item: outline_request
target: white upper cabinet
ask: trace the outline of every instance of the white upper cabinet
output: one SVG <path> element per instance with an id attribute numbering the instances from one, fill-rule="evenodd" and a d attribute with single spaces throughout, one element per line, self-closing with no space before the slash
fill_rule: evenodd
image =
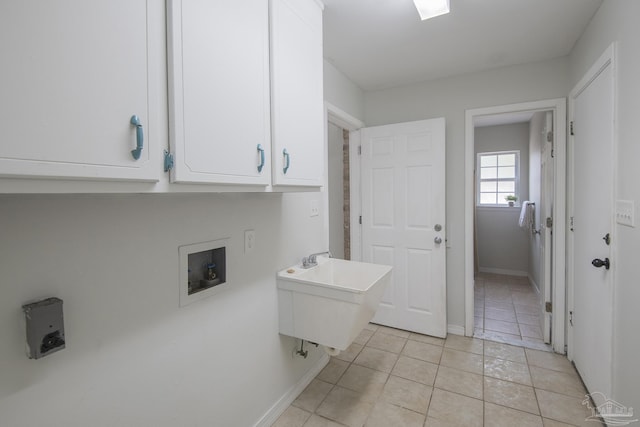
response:
<path id="1" fill-rule="evenodd" d="M 317 0 L 67 0 L 0 0 L 0 51 L 3 57 L 0 84 L 0 193 L 36 193 L 292 191 L 318 190 L 323 184 L 325 166 L 322 41 L 322 4 Z M 164 151 L 174 156 L 170 174 L 163 171 Z"/>
<path id="2" fill-rule="evenodd" d="M 315 0 L 271 0 L 271 61 L 272 107 L 273 171 L 273 184 L 285 186 L 323 186 L 324 162 L 324 127 L 322 25 L 322 9 Z"/>
<path id="3" fill-rule="evenodd" d="M 271 184 L 271 161 L 269 75 L 269 28 L 268 0 L 168 0 L 168 26 L 170 142 L 175 164 L 171 174 L 171 182 L 186 183 L 245 184 L 266 185 Z"/>
<path id="4" fill-rule="evenodd" d="M 2 67 L 0 83 L 0 177 L 57 178 L 68 179 L 157 181 L 161 175 L 161 145 L 156 130 L 162 125 L 163 101 L 159 94 L 162 89 L 163 1 L 117 0 L 101 1 L 69 0 L 63 1 L 14 0 L 0 2 L 0 51 L 2 55 Z"/>

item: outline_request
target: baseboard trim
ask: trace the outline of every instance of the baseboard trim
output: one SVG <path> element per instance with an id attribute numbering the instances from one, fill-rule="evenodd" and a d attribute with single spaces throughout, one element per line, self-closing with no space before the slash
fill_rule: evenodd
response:
<path id="1" fill-rule="evenodd" d="M 315 365 L 294 385 L 268 410 L 254 426 L 255 427 L 267 427 L 271 426 L 299 395 L 303 391 L 328 363 L 330 358 L 323 350 L 321 357 Z"/>
<path id="2" fill-rule="evenodd" d="M 465 336 L 465 328 L 462 326 L 449 324 L 447 327 L 447 331 L 449 334 Z"/>
<path id="3" fill-rule="evenodd" d="M 531 275 L 528 275 L 528 279 L 530 283 L 534 288 L 539 297 L 540 297 L 541 293 L 541 291 L 538 285 L 535 281 Z"/>
<path id="4" fill-rule="evenodd" d="M 479 267 L 479 271 L 482 273 L 498 274 L 515 276 L 528 277 L 529 277 L 529 273 L 524 271 L 493 268 L 483 267 Z"/>

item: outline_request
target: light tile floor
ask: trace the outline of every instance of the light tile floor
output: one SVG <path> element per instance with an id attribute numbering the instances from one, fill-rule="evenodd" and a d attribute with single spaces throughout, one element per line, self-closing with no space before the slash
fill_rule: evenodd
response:
<path id="1" fill-rule="evenodd" d="M 481 339 L 450 335 L 446 340 L 370 324 L 362 332 L 348 350 L 331 359 L 328 364 L 275 423 L 274 427 L 377 427 L 433 427 L 454 426 L 521 427 L 536 426 L 540 427 L 585 426 L 598 427 L 598 423 L 584 421 L 592 414 L 582 404 L 586 392 L 572 364 L 564 357 L 555 353 L 514 346 Z"/>
<path id="2" fill-rule="evenodd" d="M 542 350 L 550 350 L 550 347 L 543 342 L 540 317 L 542 308 L 538 295 L 526 277 L 480 273 L 475 277 L 474 328 L 474 337 Z"/>

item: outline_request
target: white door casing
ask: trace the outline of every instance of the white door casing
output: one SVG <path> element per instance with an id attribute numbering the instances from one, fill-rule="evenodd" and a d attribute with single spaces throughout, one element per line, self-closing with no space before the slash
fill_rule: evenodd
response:
<path id="1" fill-rule="evenodd" d="M 614 45 L 611 45 L 570 93 L 570 119 L 573 124 L 570 140 L 571 195 L 570 202 L 571 231 L 569 241 L 569 305 L 570 315 L 568 353 L 569 359 L 573 360 L 588 390 L 592 392 L 598 391 L 610 396 L 612 388 L 613 293 L 615 265 L 615 231 L 613 209 L 615 189 L 614 166 L 616 149 L 615 136 L 615 78 Z M 610 260 L 611 266 L 609 270 L 592 266 L 592 259 Z M 604 237 L 609 234 L 611 245 L 606 244 Z"/>
<path id="2" fill-rule="evenodd" d="M 543 145 L 541 156 L 541 174 L 540 215 L 541 247 L 542 251 L 540 272 L 542 293 L 542 310 L 540 318 L 542 323 L 543 338 L 545 343 L 551 343 L 551 328 L 552 312 L 547 312 L 545 302 L 553 302 L 552 295 L 552 245 L 553 231 L 552 226 L 547 226 L 546 221 L 549 217 L 553 222 L 553 208 L 554 176 L 553 159 L 552 155 L 554 134 L 553 129 L 553 116 L 552 112 L 546 112 Z"/>
<path id="3" fill-rule="evenodd" d="M 392 265 L 393 269 L 391 285 L 387 289 L 373 321 L 384 325 L 430 335 L 443 337 L 447 334 L 446 308 L 445 181 L 445 118 L 388 125 L 361 129 L 362 253 L 363 261 Z"/>
<path id="4" fill-rule="evenodd" d="M 325 114 L 327 123 L 333 124 L 345 130 L 349 131 L 349 168 L 350 204 L 350 240 L 351 242 L 350 259 L 355 260 L 361 260 L 360 246 L 361 236 L 358 220 L 360 213 L 360 189 L 359 185 L 360 181 L 358 154 L 357 150 L 360 145 L 359 130 L 364 126 L 363 122 L 329 102 L 325 101 Z M 328 166 L 328 162 L 325 162 L 324 179 L 324 187 L 328 188 L 329 173 Z M 329 206 L 329 191 L 323 191 L 324 198 L 323 199 L 324 206 Z M 325 158 L 328 158 L 328 136 L 327 134 L 325 146 Z M 329 220 L 328 215 L 325 215 L 325 227 L 329 230 Z M 326 243 L 323 247 L 329 247 L 329 237 L 327 234 Z"/>
<path id="5" fill-rule="evenodd" d="M 566 154 L 566 98 L 551 99 L 466 110 L 465 116 L 465 223 L 464 227 L 465 247 L 465 336 L 472 336 L 474 332 L 474 280 L 473 245 L 474 226 L 473 217 L 475 206 L 474 166 L 476 161 L 474 146 L 474 121 L 477 117 L 511 113 L 549 111 L 553 113 L 554 134 L 553 181 L 553 202 L 554 216 L 552 248 L 551 279 L 555 285 L 552 289 L 553 315 L 551 319 L 552 337 L 552 345 L 555 352 L 565 353 L 565 320 L 566 316 L 565 295 L 566 252 L 565 248 L 566 222 L 566 168 L 565 164 Z"/>

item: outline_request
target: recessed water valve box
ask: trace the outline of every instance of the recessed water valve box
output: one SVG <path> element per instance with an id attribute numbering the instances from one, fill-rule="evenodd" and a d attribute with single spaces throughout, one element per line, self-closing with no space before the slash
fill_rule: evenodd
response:
<path id="1" fill-rule="evenodd" d="M 230 275 L 227 269 L 227 250 L 229 246 L 229 238 L 181 246 L 179 248 L 179 268 L 180 306 L 185 306 L 193 302 L 222 291 L 230 286 Z"/>
<path id="2" fill-rule="evenodd" d="M 27 354 L 29 358 L 38 359 L 58 351 L 65 348 L 65 338 L 63 316 L 63 300 L 53 297 L 44 300 L 24 305 L 23 309 L 26 319 L 27 347 Z"/>

